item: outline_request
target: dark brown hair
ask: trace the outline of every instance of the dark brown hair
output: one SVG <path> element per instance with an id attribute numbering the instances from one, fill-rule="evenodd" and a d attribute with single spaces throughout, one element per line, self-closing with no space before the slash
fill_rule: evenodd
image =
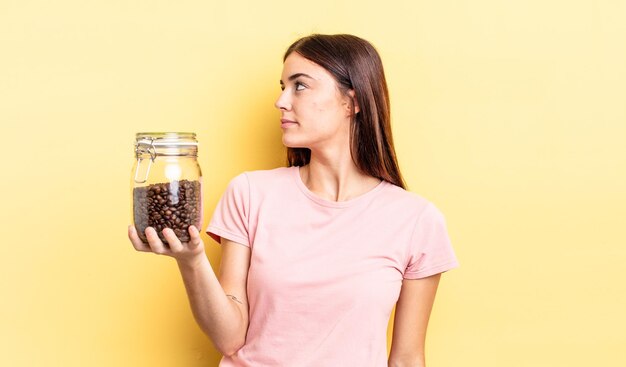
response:
<path id="1" fill-rule="evenodd" d="M 353 113 L 350 138 L 352 159 L 362 172 L 405 188 L 404 182 L 400 173 L 393 143 L 390 120 L 390 107 L 388 90 L 381 59 L 375 48 L 367 41 L 355 36 L 346 34 L 330 35 L 313 34 L 296 41 L 288 48 L 284 56 L 284 61 L 293 51 L 324 68 L 333 76 L 342 92 L 347 94 L 349 90 L 354 90 L 356 102 L 360 109 L 359 113 Z M 288 148 L 288 166 L 302 166 L 309 163 L 311 153 L 308 148 Z"/>

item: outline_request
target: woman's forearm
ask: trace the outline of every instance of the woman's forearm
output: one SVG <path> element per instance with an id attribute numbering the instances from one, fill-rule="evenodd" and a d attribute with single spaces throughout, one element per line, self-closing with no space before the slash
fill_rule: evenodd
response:
<path id="1" fill-rule="evenodd" d="M 243 310 L 231 299 L 227 297 L 212 268 L 207 256 L 203 254 L 195 261 L 178 261 L 179 268 L 186 290 L 194 317 L 199 326 L 209 337 L 220 352 L 225 355 L 232 355 L 244 345 L 247 329 L 247 315 L 243 315 Z"/>

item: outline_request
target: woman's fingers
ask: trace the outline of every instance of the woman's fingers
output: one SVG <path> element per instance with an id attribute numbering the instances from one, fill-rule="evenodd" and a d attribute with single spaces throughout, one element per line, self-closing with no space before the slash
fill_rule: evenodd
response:
<path id="1" fill-rule="evenodd" d="M 166 254 L 168 251 L 166 247 L 160 239 L 156 231 L 153 227 L 147 227 L 145 231 L 149 246 L 152 252 L 156 254 Z"/>
<path id="2" fill-rule="evenodd" d="M 190 241 L 188 245 L 188 247 L 192 250 L 196 249 L 196 248 L 202 244 L 202 242 L 199 231 L 198 230 L 195 226 L 196 225 L 193 225 L 189 226 L 188 231 L 190 235 Z"/>
<path id="3" fill-rule="evenodd" d="M 166 241 L 162 241 L 153 227 L 146 227 L 145 234 L 149 244 L 147 244 L 141 241 L 134 226 L 130 225 L 128 229 L 128 235 L 134 247 L 137 251 L 147 252 L 151 252 L 156 254 L 172 256 L 177 258 L 181 258 L 196 252 L 202 247 L 202 241 L 198 229 L 193 225 L 189 227 L 190 241 L 187 243 L 182 243 L 171 228 L 165 228 L 162 233 Z"/>
<path id="4" fill-rule="evenodd" d="M 167 242 L 172 253 L 179 253 L 183 251 L 184 247 L 172 229 L 168 228 L 165 228 L 162 233 L 167 241 Z"/>
<path id="5" fill-rule="evenodd" d="M 129 225 L 128 230 L 128 235 L 131 242 L 132 243 L 134 248 L 138 251 L 146 252 L 150 252 L 151 251 L 150 247 L 141 240 L 138 236 L 135 226 L 131 225 Z"/>

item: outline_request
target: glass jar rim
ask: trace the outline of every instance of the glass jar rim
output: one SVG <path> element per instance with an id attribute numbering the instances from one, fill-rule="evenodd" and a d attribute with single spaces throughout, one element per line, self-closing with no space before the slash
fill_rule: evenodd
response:
<path id="1" fill-rule="evenodd" d="M 136 140 L 148 139 L 155 140 L 181 140 L 187 139 L 192 140 L 196 140 L 196 133 L 190 132 L 140 132 L 136 133 Z"/>
<path id="2" fill-rule="evenodd" d="M 136 134 L 136 145 L 147 145 L 155 147 L 196 147 L 198 144 L 195 133 L 191 132 L 141 132 Z"/>

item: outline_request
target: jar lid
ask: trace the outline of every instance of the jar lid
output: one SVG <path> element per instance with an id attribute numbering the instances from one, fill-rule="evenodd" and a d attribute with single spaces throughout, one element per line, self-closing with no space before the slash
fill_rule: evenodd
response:
<path id="1" fill-rule="evenodd" d="M 197 146 L 196 134 L 191 132 L 141 132 L 136 134 L 136 140 L 137 144 L 146 145 L 151 145 L 155 147 L 169 147 L 192 146 Z"/>
<path id="2" fill-rule="evenodd" d="M 196 156 L 198 144 L 195 133 L 187 132 L 142 132 L 136 134 L 135 151 L 136 158 L 144 154 L 149 154 L 152 159 L 159 155 L 172 156 Z"/>

